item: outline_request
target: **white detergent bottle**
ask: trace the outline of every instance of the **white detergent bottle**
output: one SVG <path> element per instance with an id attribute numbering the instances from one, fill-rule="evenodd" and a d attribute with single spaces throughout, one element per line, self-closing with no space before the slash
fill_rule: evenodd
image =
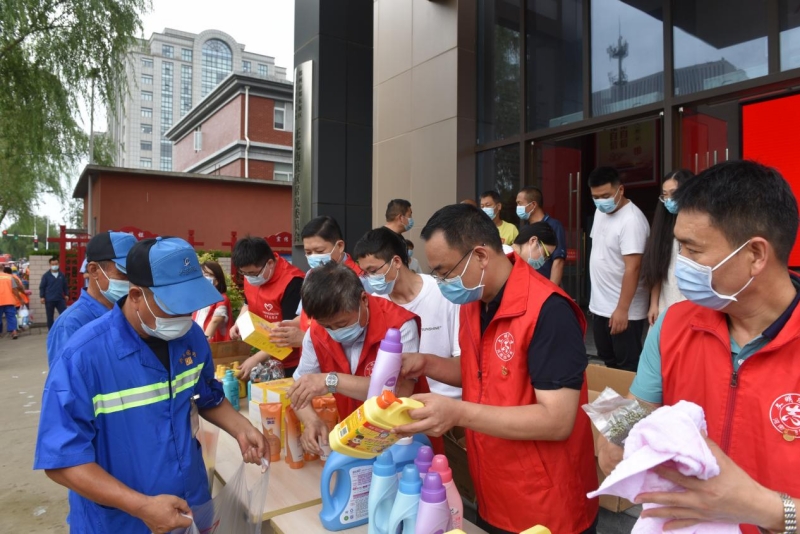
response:
<path id="1" fill-rule="evenodd" d="M 368 511 L 369 517 L 368 534 L 387 534 L 390 516 L 398 488 L 398 480 L 396 474 L 395 465 L 390 451 L 384 451 L 374 462 L 368 500 Z"/>
<path id="2" fill-rule="evenodd" d="M 390 516 L 388 534 L 398 534 L 401 532 L 409 534 L 414 534 L 416 526 L 416 521 L 420 498 L 420 494 L 422 482 L 419 476 L 419 473 L 415 465 L 405 465 L 400 479 L 398 492 Z"/>
<path id="3" fill-rule="evenodd" d="M 373 370 L 370 379 L 367 399 L 380 395 L 385 390 L 389 390 L 393 393 L 396 393 L 397 384 L 402 365 L 402 350 L 401 335 L 398 329 L 391 328 L 387 330 L 385 337 L 380 343 L 380 347 L 377 353 Z"/>
<path id="4" fill-rule="evenodd" d="M 432 462 L 429 472 L 434 472 L 439 474 L 446 491 L 447 502 L 450 509 L 453 529 L 462 529 L 463 523 L 463 502 L 453 480 L 452 472 L 447 459 L 444 455 L 435 455 Z"/>

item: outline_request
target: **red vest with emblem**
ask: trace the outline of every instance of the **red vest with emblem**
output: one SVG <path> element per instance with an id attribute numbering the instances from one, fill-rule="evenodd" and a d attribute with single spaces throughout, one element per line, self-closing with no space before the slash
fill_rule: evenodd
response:
<path id="1" fill-rule="evenodd" d="M 350 362 L 341 345 L 332 339 L 326 330 L 314 320 L 311 325 L 311 338 L 322 373 L 334 372 L 369 377 L 371 374 L 380 344 L 389 328 L 400 329 L 402 325 L 411 320 L 415 320 L 419 334 L 421 322 L 418 316 L 393 303 L 390 300 L 369 295 L 369 320 L 364 343 L 356 372 L 352 372 Z M 364 403 L 337 393 L 335 396 L 340 417 L 342 420 Z M 430 393 L 425 376 L 420 378 L 414 389 L 414 393 Z M 443 454 L 444 450 L 442 438 L 430 438 L 435 452 Z"/>
<path id="2" fill-rule="evenodd" d="M 225 307 L 227 310 L 228 318 L 223 328 L 218 328 L 214 333 L 209 340 L 211 342 L 231 341 L 230 331 L 234 323 L 232 315 L 232 310 L 230 301 L 227 294 L 222 294 L 223 301 L 211 305 L 203 325 L 204 332 L 213 318 L 215 310 L 219 307 Z M 196 319 L 197 313 L 199 312 L 193 312 L 193 319 Z"/>
<path id="3" fill-rule="evenodd" d="M 597 475 L 591 426 L 588 417 L 579 406 L 572 434 L 566 441 L 528 441 L 503 439 L 470 430 L 466 432 L 469 470 L 474 483 L 481 516 L 492 525 L 513 532 L 520 532 L 540 523 L 558 534 L 580 533 L 590 527 L 598 512 L 598 499 L 588 500 L 585 494 L 597 488 Z M 481 301 L 461 305 L 460 334 L 463 400 L 479 404 L 509 407 L 531 405 L 537 402 L 528 367 L 528 350 L 542 306 L 551 294 L 563 295 L 571 305 L 584 333 L 586 324 L 583 313 L 564 292 L 534 271 L 517 254 L 509 254 L 513 265 L 499 308 L 482 336 L 480 323 Z M 580 406 L 589 402 L 585 376 L 579 399 Z"/>
<path id="4" fill-rule="evenodd" d="M 299 322 L 299 328 L 304 332 L 308 331 L 312 323 L 312 321 L 307 315 L 304 310 L 301 310 Z M 352 258 L 349 254 L 346 254 L 344 264 L 345 265 L 353 270 L 357 275 L 362 276 L 360 275 L 364 272 Z"/>
<path id="5" fill-rule="evenodd" d="M 248 310 L 270 322 L 277 323 L 284 320 L 281 304 L 287 285 L 295 278 L 304 278 L 304 273 L 275 253 L 275 266 L 274 271 L 268 282 L 259 286 L 253 286 L 245 280 L 244 285 L 244 291 L 248 306 Z M 285 368 L 297 367 L 299 361 L 300 350 L 296 348 L 282 361 Z"/>
<path id="6" fill-rule="evenodd" d="M 670 307 L 663 321 L 660 339 L 661 367 L 663 386 L 663 404 L 671 405 L 683 400 L 694 402 L 704 409 L 710 439 L 719 445 L 733 461 L 759 483 L 767 488 L 797 497 L 800 493 L 800 375 L 800 307 L 796 308 L 778 336 L 740 365 L 738 372 L 734 373 L 726 314 L 685 301 Z M 745 534 L 755 534 L 759 531 L 752 526 L 741 526 Z"/>

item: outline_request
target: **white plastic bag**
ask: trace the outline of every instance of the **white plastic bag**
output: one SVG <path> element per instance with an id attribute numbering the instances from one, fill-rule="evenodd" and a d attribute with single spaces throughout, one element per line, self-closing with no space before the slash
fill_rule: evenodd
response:
<path id="1" fill-rule="evenodd" d="M 196 437 L 201 444 L 202 456 L 206 469 L 208 480 L 209 493 L 212 493 L 215 471 L 215 464 L 219 431 L 219 427 L 208 422 L 203 418 L 199 416 L 199 431 Z"/>
<path id="2" fill-rule="evenodd" d="M 267 460 L 262 460 L 263 467 L 243 463 L 232 478 L 223 488 L 218 495 L 206 504 L 192 508 L 194 522 L 192 526 L 186 529 L 175 530 L 170 534 L 260 534 L 266 497 L 269 484 L 269 472 Z"/>

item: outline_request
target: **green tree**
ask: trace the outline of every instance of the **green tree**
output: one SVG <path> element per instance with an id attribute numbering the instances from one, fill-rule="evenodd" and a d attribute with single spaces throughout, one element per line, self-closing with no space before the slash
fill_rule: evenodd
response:
<path id="1" fill-rule="evenodd" d="M 96 110 L 100 106 L 115 110 L 120 92 L 125 90 L 125 58 L 141 32 L 140 14 L 150 7 L 150 0 L 0 0 L 0 137 L 0 224 L 8 214 L 19 217 L 30 214 L 39 194 L 46 191 L 63 197 L 62 177 L 73 171 L 81 159 L 87 157 L 88 137 L 81 127 L 76 112 L 81 102 L 91 102 Z"/>
<path id="2" fill-rule="evenodd" d="M 8 253 L 15 259 L 27 257 L 34 248 L 34 237 L 21 237 L 23 236 L 37 236 L 39 241 L 38 250 L 44 250 L 47 233 L 46 227 L 48 223 L 44 217 L 38 216 L 24 216 L 6 228 L 8 235 L 0 239 L 0 253 Z M 49 222 L 49 233 L 50 237 L 57 237 L 59 232 L 57 225 Z M 57 254 L 57 249 L 55 245 L 51 245 L 51 249 Z"/>

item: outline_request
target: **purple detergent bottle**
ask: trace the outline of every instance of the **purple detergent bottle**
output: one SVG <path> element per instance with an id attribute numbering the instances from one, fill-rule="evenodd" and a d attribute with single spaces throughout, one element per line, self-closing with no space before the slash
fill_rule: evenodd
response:
<path id="1" fill-rule="evenodd" d="M 415 458 L 414 463 L 418 470 L 421 478 L 424 480 L 431 466 L 434 455 L 433 449 L 428 446 L 423 446 L 418 449 L 416 460 Z"/>
<path id="2" fill-rule="evenodd" d="M 438 473 L 430 472 L 425 475 L 421 491 L 420 501 L 415 528 L 415 534 L 443 534 L 451 529 L 451 514 L 446 495 L 446 490 Z"/>

